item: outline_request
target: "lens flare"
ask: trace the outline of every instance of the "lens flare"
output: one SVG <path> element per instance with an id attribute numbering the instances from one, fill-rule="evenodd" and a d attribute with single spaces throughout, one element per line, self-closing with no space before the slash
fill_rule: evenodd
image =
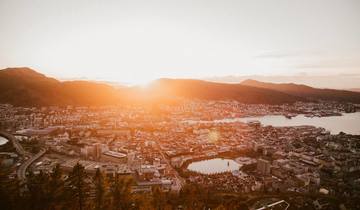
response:
<path id="1" fill-rule="evenodd" d="M 213 130 L 209 132 L 208 137 L 208 141 L 212 143 L 215 143 L 219 141 L 220 137 L 220 133 L 218 131 L 214 130 Z"/>

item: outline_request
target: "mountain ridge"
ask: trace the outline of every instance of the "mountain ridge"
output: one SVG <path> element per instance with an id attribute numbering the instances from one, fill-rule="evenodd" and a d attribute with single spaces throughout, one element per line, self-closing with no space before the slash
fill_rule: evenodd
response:
<path id="1" fill-rule="evenodd" d="M 255 80 L 249 79 L 242 82 L 241 84 L 253 87 L 258 87 L 277 91 L 304 98 L 316 100 L 317 99 L 330 101 L 349 102 L 356 103 L 360 103 L 360 93 L 346 90 L 341 90 L 325 88 L 314 88 L 306 85 L 291 83 L 276 83 L 262 82 Z"/>
<path id="2" fill-rule="evenodd" d="M 211 82 L 202 80 L 190 79 L 172 79 L 164 78 L 153 81 L 147 88 L 131 87 L 114 87 L 107 84 L 90 81 L 61 81 L 47 76 L 27 67 L 19 68 L 7 68 L 0 71 L 0 103 L 8 103 L 18 106 L 37 106 L 60 105 L 58 106 L 73 105 L 98 106 L 103 105 L 114 105 L 134 103 L 148 104 L 157 103 L 164 103 L 176 101 L 180 98 L 211 100 L 235 100 L 243 103 L 254 104 L 290 104 L 299 101 L 307 101 L 315 99 L 306 91 L 310 90 L 317 93 L 321 89 L 316 89 L 305 85 L 289 84 L 283 84 L 279 86 L 275 84 L 268 84 L 253 80 L 245 81 L 241 83 L 234 84 Z M 360 100 L 360 93 L 351 93 L 349 98 L 348 90 L 342 98 L 346 101 L 355 101 Z M 300 93 L 293 91 L 284 91 L 284 86 L 286 90 L 290 89 L 301 90 Z M 307 94 L 299 94 L 303 91 Z M 344 92 L 335 92 L 339 94 Z M 332 99 L 331 97 L 325 100 Z"/>

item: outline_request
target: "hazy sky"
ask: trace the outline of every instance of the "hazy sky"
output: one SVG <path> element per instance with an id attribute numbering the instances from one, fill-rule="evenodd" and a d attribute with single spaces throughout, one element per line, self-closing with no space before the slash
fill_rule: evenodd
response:
<path id="1" fill-rule="evenodd" d="M 311 75 L 360 74 L 360 0 L 216 0 L 183 0 L 175 1 L 169 0 L 159 1 L 143 0 L 115 1 L 45 0 L 41 1 L 29 0 L 0 0 L 0 68 L 20 66 L 29 66 L 51 76 L 59 78 L 82 78 L 137 83 L 161 77 L 191 77 L 195 78 L 231 75 L 294 75 L 304 73 Z"/>

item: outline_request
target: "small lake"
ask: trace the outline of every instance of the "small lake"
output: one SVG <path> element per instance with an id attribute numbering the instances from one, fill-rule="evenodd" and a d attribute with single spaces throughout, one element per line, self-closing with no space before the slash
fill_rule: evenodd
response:
<path id="1" fill-rule="evenodd" d="M 7 139 L 1 136 L 0 137 L 0 146 L 1 146 L 7 143 L 9 141 Z"/>
<path id="2" fill-rule="evenodd" d="M 227 118 L 219 120 L 209 121 L 193 121 L 189 120 L 188 123 L 220 123 L 247 122 L 255 120 L 260 121 L 261 124 L 265 126 L 271 125 L 276 127 L 293 126 L 300 126 L 307 125 L 324 128 L 329 131 L 333 134 L 337 134 L 342 131 L 348 134 L 360 135 L 360 112 L 356 112 L 354 113 L 343 113 L 342 116 L 315 117 L 307 117 L 303 115 L 298 115 L 289 119 L 281 115 L 270 115 L 258 117 L 232 118 Z"/>
<path id="3" fill-rule="evenodd" d="M 241 165 L 230 159 L 214 158 L 215 159 L 204 160 L 190 163 L 187 168 L 188 170 L 199 173 L 204 174 L 213 174 L 218 173 L 229 172 L 237 170 L 241 167 Z"/>

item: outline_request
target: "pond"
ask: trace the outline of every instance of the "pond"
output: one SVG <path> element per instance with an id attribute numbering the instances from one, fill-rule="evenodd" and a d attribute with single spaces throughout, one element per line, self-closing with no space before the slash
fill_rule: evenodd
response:
<path id="1" fill-rule="evenodd" d="M 242 166 L 236 162 L 235 161 L 230 159 L 215 158 L 213 159 L 205 160 L 193 162 L 188 165 L 187 169 L 191 171 L 203 174 L 213 174 L 218 173 L 229 172 L 237 170 Z"/>
<path id="2" fill-rule="evenodd" d="M 7 139 L 1 136 L 0 137 L 0 146 L 4 145 L 9 141 Z"/>

